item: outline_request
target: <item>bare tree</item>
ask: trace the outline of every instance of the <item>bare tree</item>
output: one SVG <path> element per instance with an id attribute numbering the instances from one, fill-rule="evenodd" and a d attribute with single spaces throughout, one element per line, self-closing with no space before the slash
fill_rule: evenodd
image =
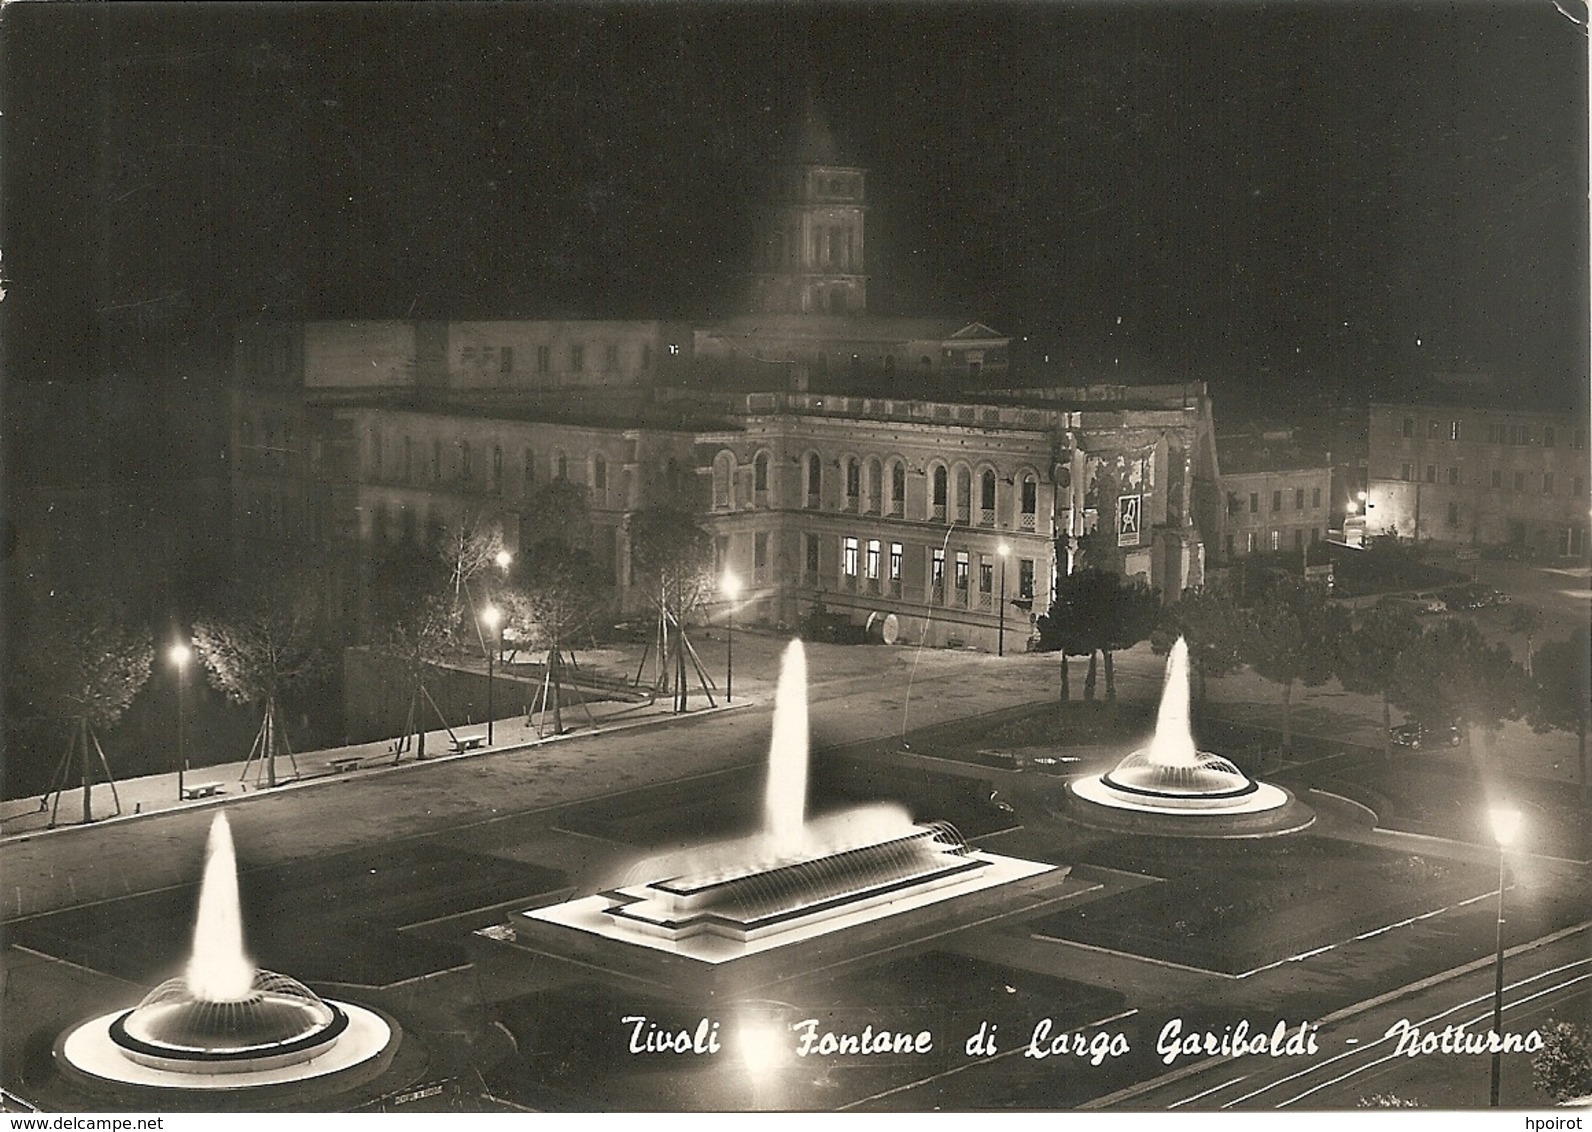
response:
<path id="1" fill-rule="evenodd" d="M 694 666 L 705 693 L 710 683 L 685 632 L 686 619 L 714 589 L 711 539 L 689 513 L 668 508 L 649 508 L 632 513 L 628 520 L 632 562 L 638 574 L 647 582 L 659 615 L 658 652 L 661 667 L 657 687 L 672 687 L 677 712 L 687 710 L 687 662 Z"/>

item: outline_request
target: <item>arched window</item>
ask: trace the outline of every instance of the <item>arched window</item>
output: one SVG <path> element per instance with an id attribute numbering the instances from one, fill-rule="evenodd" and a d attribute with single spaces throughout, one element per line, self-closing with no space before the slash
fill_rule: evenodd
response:
<path id="1" fill-rule="evenodd" d="M 883 488 L 882 466 L 879 459 L 870 457 L 867 464 L 867 478 L 868 514 L 877 515 L 882 514 Z"/>
<path id="2" fill-rule="evenodd" d="M 768 502 L 767 495 L 769 488 L 768 480 L 769 472 L 769 455 L 765 452 L 759 452 L 754 459 L 754 481 L 755 503 L 760 506 L 766 506 Z"/>
<path id="3" fill-rule="evenodd" d="M 729 510 L 734 508 L 733 482 L 735 473 L 735 459 L 732 453 L 724 452 L 716 456 L 713 467 L 713 506 L 715 510 Z"/>
<path id="4" fill-rule="evenodd" d="M 817 509 L 821 503 L 822 466 L 820 457 L 816 453 L 809 456 L 807 467 L 807 479 L 806 508 Z"/>
<path id="5" fill-rule="evenodd" d="M 854 457 L 847 457 L 845 463 L 845 478 L 846 510 L 854 512 L 859 509 L 861 468 L 860 462 Z"/>
<path id="6" fill-rule="evenodd" d="M 933 469 L 932 484 L 932 504 L 931 519 L 944 522 L 947 513 L 948 477 L 946 466 L 938 465 Z"/>
<path id="7" fill-rule="evenodd" d="M 1037 495 L 1037 477 L 1032 473 L 1024 473 L 1021 482 L 1019 528 L 1030 532 L 1036 529 Z"/>
<path id="8" fill-rule="evenodd" d="M 461 481 L 469 482 L 472 478 L 471 448 L 468 441 L 461 440 L 458 444 L 459 452 L 459 468 Z"/>
<path id="9" fill-rule="evenodd" d="M 980 526 L 994 526 L 996 519 L 996 476 L 994 470 L 986 469 L 981 475 L 980 509 Z"/>
<path id="10" fill-rule="evenodd" d="M 596 499 L 601 505 L 606 505 L 607 481 L 607 467 L 605 457 L 599 453 L 592 455 L 591 466 L 591 488 Z"/>
<path id="11" fill-rule="evenodd" d="M 533 489 L 535 481 L 535 459 L 533 449 L 528 446 L 523 449 L 523 490 L 528 495 Z"/>
<path id="12" fill-rule="evenodd" d="M 568 480 L 568 463 L 567 454 L 560 452 L 556 454 L 554 462 L 554 475 L 557 480 Z"/>
<path id="13" fill-rule="evenodd" d="M 956 479 L 956 521 L 965 525 L 971 525 L 971 472 L 965 467 L 959 469 Z"/>
<path id="14" fill-rule="evenodd" d="M 503 471 L 503 454 L 501 446 L 494 445 L 492 453 L 491 484 L 494 492 L 502 491 Z"/>

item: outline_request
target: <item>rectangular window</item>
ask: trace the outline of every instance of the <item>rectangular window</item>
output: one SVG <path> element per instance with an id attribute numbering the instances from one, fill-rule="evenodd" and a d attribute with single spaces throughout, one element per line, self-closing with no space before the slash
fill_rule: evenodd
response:
<path id="1" fill-rule="evenodd" d="M 1459 469 L 1455 466 L 1450 466 L 1447 470 L 1447 482 L 1451 485 L 1457 485 L 1459 482 Z"/>
<path id="2" fill-rule="evenodd" d="M 989 555 L 981 555 L 979 565 L 979 589 L 981 593 L 988 594 L 994 591 L 994 564 Z"/>
<path id="3" fill-rule="evenodd" d="M 1271 509 L 1274 513 L 1280 511 L 1282 507 L 1282 492 L 1278 490 L 1272 493 Z"/>
<path id="4" fill-rule="evenodd" d="M 1503 474 L 1501 470 L 1496 469 L 1491 472 L 1491 488 L 1501 490 L 1503 486 Z"/>
<path id="5" fill-rule="evenodd" d="M 619 369 L 619 347 L 614 344 L 610 344 L 605 347 L 604 358 L 604 367 L 606 371 L 611 372 Z"/>
<path id="6" fill-rule="evenodd" d="M 1447 503 L 1446 524 L 1450 527 L 1457 527 L 1459 524 L 1459 513 L 1458 504 L 1454 502 Z"/>
<path id="7" fill-rule="evenodd" d="M 1414 434 L 1414 423 L 1413 418 L 1405 417 L 1402 422 L 1402 438 L 1412 438 Z"/>
<path id="8" fill-rule="evenodd" d="M 1426 465 L 1425 470 L 1425 483 L 1436 483 L 1436 469 L 1435 465 Z"/>
<path id="9" fill-rule="evenodd" d="M 1525 475 L 1523 472 L 1515 472 L 1513 482 L 1514 491 L 1519 493 L 1524 491 Z"/>
<path id="10" fill-rule="evenodd" d="M 814 581 L 818 577 L 820 566 L 820 543 L 819 536 L 808 533 L 805 537 L 805 572 L 809 581 Z"/>
<path id="11" fill-rule="evenodd" d="M 550 359 L 551 353 L 550 346 L 544 345 L 539 345 L 536 351 L 536 372 L 539 374 L 547 374 L 550 370 Z"/>
<path id="12" fill-rule="evenodd" d="M 570 357 L 571 363 L 570 367 L 572 372 L 580 372 L 583 370 L 584 356 L 584 349 L 583 345 L 572 345 L 570 348 Z"/>
<path id="13" fill-rule="evenodd" d="M 945 553 L 943 549 L 937 548 L 931 548 L 929 581 L 931 598 L 943 598 L 944 594 Z"/>
<path id="14" fill-rule="evenodd" d="M 1552 494 L 1554 489 L 1554 477 L 1552 472 L 1544 472 L 1542 480 L 1542 488 L 1543 494 Z"/>
<path id="15" fill-rule="evenodd" d="M 1412 478 L 1412 465 L 1404 462 L 1401 466 L 1400 480 L 1409 482 Z"/>
<path id="16" fill-rule="evenodd" d="M 1259 505 L 1259 494 L 1255 492 L 1251 492 L 1249 496 L 1249 512 L 1252 514 L 1258 513 Z"/>
<path id="17" fill-rule="evenodd" d="M 1280 550 L 1280 531 L 1273 529 L 1270 533 L 1270 547 L 1273 552 Z"/>
<path id="18" fill-rule="evenodd" d="M 1437 440 L 1440 436 L 1440 428 L 1438 420 L 1429 420 L 1428 425 L 1427 438 L 1430 440 Z"/>
<path id="19" fill-rule="evenodd" d="M 1031 559 L 1020 559 L 1017 596 L 1023 599 L 1032 599 L 1034 595 L 1035 561 Z"/>
<path id="20" fill-rule="evenodd" d="M 1556 447 L 1556 429 L 1552 426 L 1545 426 L 1543 432 L 1543 446 L 1549 448 Z"/>
<path id="21" fill-rule="evenodd" d="M 500 352 L 499 359 L 499 368 L 501 373 L 506 375 L 513 373 L 513 347 L 503 347 Z"/>
<path id="22" fill-rule="evenodd" d="M 1239 514 L 1241 508 L 1241 501 L 1236 493 L 1229 493 L 1228 498 L 1228 513 L 1230 516 Z"/>
<path id="23" fill-rule="evenodd" d="M 859 540 L 855 537 L 847 536 L 842 539 L 842 574 L 851 577 L 856 577 L 859 571 Z"/>
<path id="24" fill-rule="evenodd" d="M 1508 444 L 1517 446 L 1520 442 L 1520 428 L 1516 425 L 1512 424 L 1508 426 Z"/>
<path id="25" fill-rule="evenodd" d="M 866 555 L 864 565 L 866 578 L 870 580 L 878 580 L 880 576 L 881 560 L 881 541 L 876 539 L 869 539 L 866 545 Z"/>
<path id="26" fill-rule="evenodd" d="M 1313 509 L 1318 509 L 1321 505 L 1321 490 L 1318 486 L 1312 489 L 1312 500 L 1311 505 Z"/>
<path id="27" fill-rule="evenodd" d="M 761 571 L 766 570 L 768 559 L 768 534 L 764 532 L 757 532 L 754 536 L 754 570 Z"/>
<path id="28" fill-rule="evenodd" d="M 1303 510 L 1304 506 L 1305 492 L 1303 488 L 1296 488 L 1294 502 L 1295 510 Z"/>
<path id="29" fill-rule="evenodd" d="M 481 362 L 484 368 L 490 369 L 495 361 L 495 348 L 488 346 L 484 346 L 480 348 Z"/>
<path id="30" fill-rule="evenodd" d="M 892 581 L 899 582 L 902 577 L 902 569 L 904 549 L 903 544 L 894 542 L 890 544 L 889 571 L 888 577 Z"/>
<path id="31" fill-rule="evenodd" d="M 1246 533 L 1246 553 L 1252 554 L 1256 551 L 1257 535 L 1253 530 Z"/>
<path id="32" fill-rule="evenodd" d="M 1492 444 L 1500 443 L 1500 433 L 1499 426 L 1495 423 L 1489 423 L 1487 427 L 1487 443 Z"/>
<path id="33" fill-rule="evenodd" d="M 1450 421 L 1450 441 L 1458 441 L 1462 439 L 1462 433 L 1461 422 L 1457 420 Z"/>
<path id="34" fill-rule="evenodd" d="M 1293 533 L 1293 540 L 1294 550 L 1298 551 L 1302 551 L 1304 546 L 1304 528 L 1294 528 Z"/>
<path id="35" fill-rule="evenodd" d="M 965 596 L 969 588 L 970 570 L 970 557 L 967 551 L 957 551 L 955 555 L 953 580 L 955 589 Z"/>

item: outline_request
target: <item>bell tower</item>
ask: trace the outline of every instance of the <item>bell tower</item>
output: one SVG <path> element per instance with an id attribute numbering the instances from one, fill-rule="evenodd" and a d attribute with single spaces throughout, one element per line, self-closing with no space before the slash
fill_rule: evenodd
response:
<path id="1" fill-rule="evenodd" d="M 794 148 L 785 162 L 771 169 L 766 202 L 757 222 L 757 245 L 751 283 L 751 310 L 756 313 L 859 315 L 866 313 L 867 285 L 865 249 L 866 169 L 843 163 L 826 122 L 810 94 Z"/>

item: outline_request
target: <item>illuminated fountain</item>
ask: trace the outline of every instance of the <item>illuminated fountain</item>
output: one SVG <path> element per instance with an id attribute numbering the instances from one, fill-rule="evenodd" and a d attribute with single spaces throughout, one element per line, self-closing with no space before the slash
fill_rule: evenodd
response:
<path id="1" fill-rule="evenodd" d="M 217 815 L 210 829 L 190 957 L 182 974 L 157 985 L 136 1007 L 95 1018 L 66 1033 L 57 1044 L 57 1060 L 76 1078 L 91 1084 L 216 1092 L 287 1086 L 337 1077 L 347 1084 L 365 1080 L 386 1067 L 399 1036 L 396 1024 L 371 1009 L 324 1000 L 295 979 L 256 968 L 244 946 L 236 864 L 230 828 L 224 815 Z"/>
<path id="2" fill-rule="evenodd" d="M 1299 830 L 1313 822 L 1313 814 L 1282 787 L 1253 780 L 1226 758 L 1197 749 L 1190 727 L 1188 653 L 1186 642 L 1180 637 L 1171 650 L 1154 733 L 1147 747 L 1135 750 L 1106 773 L 1072 779 L 1067 790 L 1080 804 L 1076 810 L 1088 823 L 1123 827 L 1142 832 L 1183 833 L 1210 836 L 1255 836 Z"/>
<path id="3" fill-rule="evenodd" d="M 810 962 L 834 964 L 838 952 L 877 954 L 911 938 L 922 939 L 967 925 L 959 917 L 990 918 L 989 900 L 965 899 L 1028 880 L 1033 890 L 1058 885 L 1067 869 L 975 850 L 947 823 L 915 823 L 903 808 L 892 804 L 868 805 L 810 820 L 804 812 L 809 756 L 805 657 L 799 641 L 785 652 L 776 693 L 762 829 L 751 836 L 648 858 L 631 867 L 622 883 L 579 899 L 510 915 L 512 946 L 598 968 L 617 979 L 673 989 L 718 989 L 729 979 L 743 987 L 790 977 Z"/>

